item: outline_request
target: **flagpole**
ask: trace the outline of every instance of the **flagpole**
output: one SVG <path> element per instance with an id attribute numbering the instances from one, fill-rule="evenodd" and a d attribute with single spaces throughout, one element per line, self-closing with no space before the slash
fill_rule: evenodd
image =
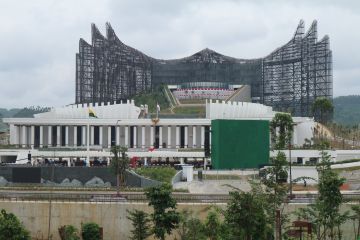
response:
<path id="1" fill-rule="evenodd" d="M 89 142 L 90 140 L 90 118 L 88 114 L 87 129 L 87 153 L 86 162 L 86 166 L 90 166 L 90 152 L 89 154 L 90 146 Z"/>

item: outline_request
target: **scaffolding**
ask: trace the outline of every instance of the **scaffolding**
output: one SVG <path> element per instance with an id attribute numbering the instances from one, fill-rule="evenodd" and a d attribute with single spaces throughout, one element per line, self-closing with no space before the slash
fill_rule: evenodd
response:
<path id="1" fill-rule="evenodd" d="M 92 44 L 88 44 L 85 40 L 80 39 L 79 46 L 79 52 L 76 56 L 76 103 L 103 102 L 111 102 L 126 99 L 142 92 L 150 91 L 160 84 L 178 84 L 200 82 L 218 82 L 232 84 L 250 85 L 252 101 L 271 106 L 276 110 L 290 112 L 295 116 L 311 116 L 311 105 L 317 97 L 326 97 L 332 100 L 332 55 L 329 45 L 329 39 L 327 35 L 321 40 L 317 42 L 317 24 L 315 20 L 306 34 L 304 22 L 300 21 L 293 38 L 286 44 L 262 59 L 241 59 L 225 56 L 207 48 L 188 57 L 170 60 L 161 60 L 150 57 L 133 48 L 126 45 L 120 41 L 109 23 L 106 24 L 106 38 L 102 35 L 94 24 L 92 24 Z"/>
<path id="2" fill-rule="evenodd" d="M 92 24 L 92 45 L 88 44 L 85 40 L 80 39 L 79 46 L 79 52 L 76 56 L 76 103 L 86 103 L 107 102 L 120 101 L 151 88 L 151 77 L 152 59 L 139 51 L 123 44 L 116 36 L 110 24 L 106 23 L 106 39 L 100 32 L 94 24 Z"/>

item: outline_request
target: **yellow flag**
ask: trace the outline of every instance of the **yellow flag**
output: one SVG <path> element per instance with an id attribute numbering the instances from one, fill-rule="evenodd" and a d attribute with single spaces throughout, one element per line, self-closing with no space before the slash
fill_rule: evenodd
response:
<path id="1" fill-rule="evenodd" d="M 89 117 L 97 118 L 97 116 L 95 112 L 95 111 L 90 108 L 88 108 L 88 111 Z"/>

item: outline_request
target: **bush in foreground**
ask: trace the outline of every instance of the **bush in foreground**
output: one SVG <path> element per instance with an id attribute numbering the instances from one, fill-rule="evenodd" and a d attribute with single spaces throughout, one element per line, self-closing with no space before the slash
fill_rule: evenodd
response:
<path id="1" fill-rule="evenodd" d="M 101 239 L 101 237 L 100 228 L 98 224 L 91 222 L 90 222 L 82 225 L 82 236 L 83 240 L 97 240 Z"/>
<path id="2" fill-rule="evenodd" d="M 0 215 L 0 240 L 31 240 L 30 235 L 23 225 L 15 215 L 11 213 L 7 213 L 4 209 L 2 209 Z"/>

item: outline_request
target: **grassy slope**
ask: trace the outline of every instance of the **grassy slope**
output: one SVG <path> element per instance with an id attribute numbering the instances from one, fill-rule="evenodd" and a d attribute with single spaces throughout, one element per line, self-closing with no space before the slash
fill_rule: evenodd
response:
<path id="1" fill-rule="evenodd" d="M 194 114 L 205 115 L 205 106 L 189 106 L 187 107 L 184 106 L 180 107 L 176 107 L 174 110 L 175 113 L 180 114 Z"/>
<path id="2" fill-rule="evenodd" d="M 134 171 L 138 174 L 149 178 L 157 181 L 171 183 L 172 177 L 176 174 L 176 170 L 174 168 L 166 167 L 149 167 L 145 168 L 138 168 Z"/>

